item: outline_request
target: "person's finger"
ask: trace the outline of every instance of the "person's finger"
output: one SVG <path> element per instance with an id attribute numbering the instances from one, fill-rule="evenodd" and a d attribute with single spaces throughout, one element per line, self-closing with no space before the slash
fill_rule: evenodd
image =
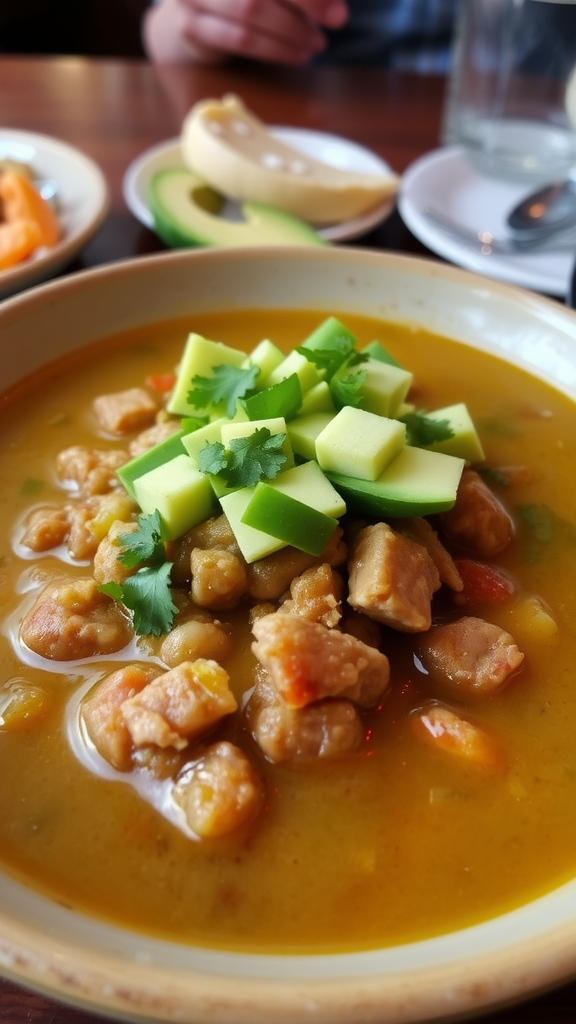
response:
<path id="1" fill-rule="evenodd" d="M 323 34 L 309 16 L 293 3 L 286 3 L 281 0 L 209 0 L 185 0 L 182 6 L 182 32 L 190 44 L 211 50 L 274 62 L 293 64 L 305 62 L 323 49 L 325 44 Z"/>

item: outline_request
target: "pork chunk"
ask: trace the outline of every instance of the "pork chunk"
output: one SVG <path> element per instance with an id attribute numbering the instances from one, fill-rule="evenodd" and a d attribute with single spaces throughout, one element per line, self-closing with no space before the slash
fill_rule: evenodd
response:
<path id="1" fill-rule="evenodd" d="M 429 629 L 431 624 L 431 597 L 440 585 L 439 573 L 431 557 L 422 545 L 398 533 L 385 523 L 381 522 L 362 529 L 355 540 L 349 565 L 349 605 L 376 620 L 403 632 L 420 632 Z"/>
<path id="2" fill-rule="evenodd" d="M 358 712 L 352 703 L 345 699 L 328 699 L 300 708 L 291 708 L 268 687 L 268 693 L 262 694 L 262 686 L 258 685 L 249 703 L 247 711 L 253 738 L 267 758 L 274 763 L 294 762 L 298 763 L 323 758 L 335 758 L 351 753 L 360 747 L 364 738 L 364 729 Z"/>
<path id="3" fill-rule="evenodd" d="M 290 546 L 286 547 L 247 566 L 248 582 L 248 595 L 259 601 L 271 601 L 276 600 L 287 591 L 294 578 L 313 566 L 323 564 L 334 566 L 342 565 L 347 556 L 347 548 L 342 539 L 344 532 L 338 526 L 333 532 L 322 555 L 317 557 Z"/>
<path id="4" fill-rule="evenodd" d="M 94 577 L 99 585 L 113 581 L 121 584 L 137 571 L 137 566 L 131 567 L 123 565 L 119 558 L 125 549 L 119 542 L 120 537 L 138 531 L 137 523 L 127 523 L 121 520 L 117 520 L 111 524 L 109 532 L 98 545 L 94 555 Z"/>
<path id="5" fill-rule="evenodd" d="M 233 832 L 250 823 L 257 815 L 263 803 L 263 786 L 255 770 L 242 750 L 228 742 L 219 742 L 209 747 L 200 759 L 184 768 L 174 787 L 173 798 L 183 811 L 189 828 L 200 838 L 218 838 Z"/>
<path id="6" fill-rule="evenodd" d="M 27 518 L 24 527 L 24 531 L 21 541 L 22 545 L 37 553 L 45 552 L 64 543 L 68 535 L 68 518 L 64 508 L 44 506 L 34 509 Z"/>
<path id="7" fill-rule="evenodd" d="M 133 636 L 132 625 L 120 608 L 111 598 L 99 591 L 93 577 L 54 581 L 44 589 L 22 621 L 20 635 L 22 642 L 38 655 L 52 660 L 69 661 L 114 653 L 124 648 Z"/>
<path id="8" fill-rule="evenodd" d="M 118 771 L 129 771 L 132 766 L 132 740 L 121 711 L 121 705 L 143 689 L 160 672 L 158 668 L 134 664 L 124 667 L 112 673 L 93 688 L 83 702 L 81 714 L 87 733 L 100 755 Z"/>
<path id="9" fill-rule="evenodd" d="M 229 687 L 229 676 L 216 662 L 203 659 L 184 662 L 155 678 L 145 689 L 123 702 L 121 711 L 135 747 L 154 745 L 162 748 L 170 746 L 178 750 L 184 749 L 190 741 L 205 733 L 224 717 L 237 709 L 237 702 Z"/>
<path id="10" fill-rule="evenodd" d="M 76 445 L 60 452 L 56 459 L 56 471 L 59 480 L 65 484 L 73 486 L 80 497 L 88 497 L 107 493 L 121 486 L 115 471 L 128 461 L 128 453 L 124 450 L 115 449 L 107 450 L 92 449 L 85 446 Z"/>
<path id="11" fill-rule="evenodd" d="M 268 672 L 272 683 L 282 698 L 292 707 L 298 708 L 326 697 L 343 696 L 365 707 L 370 707 L 377 703 L 387 689 L 389 681 L 389 662 L 385 655 L 352 636 L 310 621 L 298 615 L 276 612 L 257 619 L 253 624 L 253 632 L 256 638 L 252 648 L 259 662 Z"/>
<path id="12" fill-rule="evenodd" d="M 158 410 L 157 404 L 144 388 L 135 387 L 123 391 L 99 396 L 94 399 L 93 407 L 96 418 L 101 429 L 111 435 L 123 435 L 148 428 L 153 424 Z"/>
<path id="13" fill-rule="evenodd" d="M 335 627 L 340 620 L 342 613 L 343 580 L 341 576 L 327 563 L 309 569 L 294 579 L 290 585 L 290 598 L 284 602 L 281 608 L 282 612 L 292 612 L 313 621 L 319 622 L 330 628 Z"/>
<path id="14" fill-rule="evenodd" d="M 448 539 L 475 554 L 485 557 L 492 557 L 505 549 L 513 538 L 514 532 L 514 525 L 509 513 L 476 471 L 467 468 L 462 475 L 455 504 L 450 510 L 441 514 L 440 519 L 443 534 Z"/>
<path id="15" fill-rule="evenodd" d="M 191 553 L 191 598 L 197 606 L 216 610 L 226 610 L 236 607 L 246 592 L 247 586 L 247 575 L 244 560 L 233 552 L 222 548 L 212 548 L 208 549 L 194 548 Z"/>
<path id="16" fill-rule="evenodd" d="M 437 533 L 426 518 L 420 517 L 411 517 L 395 521 L 395 526 L 397 530 L 425 547 L 437 568 L 441 583 L 444 583 L 454 591 L 459 593 L 463 588 L 463 583 L 457 566 L 454 560 L 442 543 Z"/>
<path id="17" fill-rule="evenodd" d="M 497 625 L 473 616 L 465 616 L 455 621 L 432 628 L 420 641 L 419 652 L 423 664 L 435 680 L 452 692 L 468 696 L 489 696 L 501 689 L 509 679 L 520 669 L 524 658 L 511 635 Z"/>

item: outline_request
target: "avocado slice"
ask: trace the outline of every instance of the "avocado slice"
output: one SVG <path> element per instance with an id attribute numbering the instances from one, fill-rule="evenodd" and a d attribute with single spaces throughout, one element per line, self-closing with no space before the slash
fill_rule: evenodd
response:
<path id="1" fill-rule="evenodd" d="M 229 220 L 221 215 L 226 203 L 225 198 L 207 185 L 191 171 L 184 168 L 171 168 L 158 171 L 152 177 L 149 184 L 148 200 L 157 234 L 169 247 L 212 246 L 302 245 L 325 245 L 324 240 L 306 223 L 274 207 L 252 202 L 238 203 L 243 220 Z"/>

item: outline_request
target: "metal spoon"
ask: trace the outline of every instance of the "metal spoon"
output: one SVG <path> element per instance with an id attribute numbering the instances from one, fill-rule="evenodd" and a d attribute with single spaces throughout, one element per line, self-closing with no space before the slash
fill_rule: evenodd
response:
<path id="1" fill-rule="evenodd" d="M 569 179 L 542 186 L 522 199 L 510 212 L 507 217 L 507 224 L 511 237 L 517 241 L 535 241 L 566 230 L 576 225 L 576 181 Z"/>
<path id="2" fill-rule="evenodd" d="M 420 207 L 420 213 L 429 221 L 434 224 L 455 241 L 463 243 L 474 248 L 481 256 L 518 254 L 536 251 L 554 251 L 568 249 L 573 251 L 576 246 L 576 230 L 563 229 L 562 232 L 538 234 L 528 238 L 514 237 L 510 234 L 505 237 L 496 237 L 488 230 L 470 228 L 454 220 L 442 211 L 429 206 Z"/>

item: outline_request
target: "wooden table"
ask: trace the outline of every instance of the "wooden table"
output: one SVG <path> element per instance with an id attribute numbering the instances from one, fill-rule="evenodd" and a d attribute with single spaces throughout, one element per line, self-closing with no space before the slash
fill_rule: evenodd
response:
<path id="1" fill-rule="evenodd" d="M 150 146 L 178 135 L 181 121 L 194 102 L 202 98 L 236 91 L 265 122 L 317 129 L 345 136 L 376 151 L 400 173 L 417 157 L 438 145 L 444 83 L 440 78 L 390 74 L 374 70 L 306 69 L 294 72 L 239 64 L 227 69 L 154 68 L 141 61 L 90 61 L 73 58 L 62 59 L 1 57 L 0 62 L 0 126 L 51 134 L 81 149 L 101 166 L 110 186 L 112 202 L 109 217 L 98 234 L 69 269 L 73 271 L 110 261 L 162 250 L 161 242 L 133 218 L 122 198 L 122 178 L 130 162 Z M 58 1004 L 0 980 L 0 1021 L 4 1024 L 88 1024 L 100 1018 Z M 497 1024 L 576 1024 L 576 981 L 548 994 L 481 1019 Z M 384 223 L 354 245 L 431 255 L 409 232 L 396 212 Z"/>

